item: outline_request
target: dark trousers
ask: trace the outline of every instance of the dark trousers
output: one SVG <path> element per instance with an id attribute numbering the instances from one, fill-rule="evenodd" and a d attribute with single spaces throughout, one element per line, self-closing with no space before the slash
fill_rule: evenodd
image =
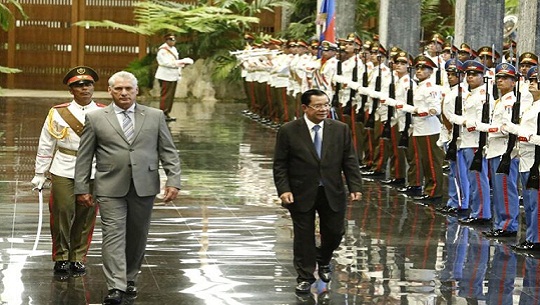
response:
<path id="1" fill-rule="evenodd" d="M 338 212 L 333 211 L 330 207 L 326 198 L 324 187 L 319 187 L 315 205 L 311 210 L 304 212 L 291 211 L 291 216 L 293 223 L 294 231 L 293 252 L 294 258 L 293 263 L 298 275 L 297 280 L 299 282 L 304 281 L 315 282 L 314 272 L 316 267 L 316 262 L 320 265 L 328 265 L 332 257 L 333 251 L 338 248 L 341 242 L 344 232 L 345 209 Z M 316 247 L 315 230 L 315 218 L 316 212 L 319 216 L 321 242 L 320 247 Z"/>
<path id="2" fill-rule="evenodd" d="M 74 189 L 74 179 L 58 176 L 52 174 L 52 184 L 51 195 L 49 203 L 50 219 L 50 226 L 52 242 L 52 255 L 53 261 L 69 261 L 73 262 L 80 261 L 84 263 L 92 238 L 97 210 L 97 206 L 87 207 L 77 204 L 75 200 Z"/>
<path id="3" fill-rule="evenodd" d="M 172 109 L 173 102 L 177 84 L 177 82 L 173 82 L 161 80 L 158 80 L 161 88 L 160 107 L 160 109 L 164 112 L 166 116 L 168 116 Z"/>

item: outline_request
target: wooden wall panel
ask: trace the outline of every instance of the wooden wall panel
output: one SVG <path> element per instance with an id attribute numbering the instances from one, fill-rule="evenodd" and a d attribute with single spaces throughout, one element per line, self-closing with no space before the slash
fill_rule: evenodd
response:
<path id="1" fill-rule="evenodd" d="M 68 69 L 76 65 L 86 65 L 96 69 L 102 79 L 96 85 L 96 90 L 106 90 L 108 77 L 115 72 L 126 68 L 129 63 L 146 55 L 149 42 L 161 43 L 161 37 L 148 38 L 114 29 L 73 27 L 72 24 L 81 20 L 108 20 L 128 24 L 133 23 L 133 0 L 24 0 L 20 1 L 29 18 L 25 21 L 17 21 L 15 27 L 8 32 L 0 32 L 0 65 L 21 69 L 22 73 L 6 75 L 0 73 L 0 86 L 6 88 L 56 90 L 65 90 L 62 80 Z M 253 32 L 262 32 L 270 34 L 280 30 L 280 14 L 264 12 L 260 15 L 261 25 Z M 178 0 L 176 1 L 186 3 L 191 1 Z"/>

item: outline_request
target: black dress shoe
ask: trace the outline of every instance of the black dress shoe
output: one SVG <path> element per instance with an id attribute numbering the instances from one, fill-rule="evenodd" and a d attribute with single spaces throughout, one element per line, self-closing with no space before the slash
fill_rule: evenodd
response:
<path id="1" fill-rule="evenodd" d="M 126 295 L 132 296 L 136 296 L 138 292 L 134 281 L 127 281 L 127 284 Z"/>
<path id="2" fill-rule="evenodd" d="M 415 196 L 411 197 L 415 200 L 422 201 L 433 201 L 441 199 L 443 197 L 433 197 L 426 194 L 424 194 L 419 196 Z"/>
<path id="3" fill-rule="evenodd" d="M 295 291 L 298 293 L 308 293 L 310 292 L 312 283 L 311 283 L 307 281 L 300 281 L 295 288 Z"/>
<path id="4" fill-rule="evenodd" d="M 382 180 L 381 183 L 389 185 L 403 185 L 405 183 L 405 179 L 404 178 L 400 178 L 398 179 L 394 178 L 392 179 Z"/>
<path id="5" fill-rule="evenodd" d="M 452 214 L 457 213 L 457 208 L 448 206 L 440 206 L 442 207 L 437 207 L 436 210 L 437 211 L 444 214 Z"/>
<path id="6" fill-rule="evenodd" d="M 176 118 L 174 117 L 170 117 L 168 116 L 164 119 L 167 121 L 176 121 Z"/>
<path id="7" fill-rule="evenodd" d="M 330 282 L 332 275 L 331 269 L 330 265 L 319 265 L 318 272 L 318 274 L 321 280 L 326 283 Z"/>
<path id="8" fill-rule="evenodd" d="M 490 223 L 491 221 L 491 219 L 484 218 L 468 217 L 467 218 L 461 219 L 460 218 L 459 222 L 466 225 L 486 225 Z"/>
<path id="9" fill-rule="evenodd" d="M 109 290 L 107 295 L 104 299 L 103 304 L 106 305 L 117 304 L 121 304 L 123 298 L 124 292 L 118 289 L 112 289 L 110 290 Z"/>
<path id="10" fill-rule="evenodd" d="M 330 300 L 331 302 L 330 296 L 330 292 L 328 290 L 321 292 L 318 296 L 317 301 L 319 302 L 316 304 L 321 305 L 327 305 L 331 303 Z"/>
<path id="11" fill-rule="evenodd" d="M 360 165 L 359 168 L 361 170 L 366 170 L 372 167 L 370 166 L 372 165 L 363 164 L 365 165 Z"/>
<path id="12" fill-rule="evenodd" d="M 54 272 L 57 273 L 68 273 L 69 271 L 69 262 L 67 261 L 56 261 L 54 267 Z"/>
<path id="13" fill-rule="evenodd" d="M 398 188 L 397 191 L 409 195 L 416 196 L 420 196 L 422 193 L 422 187 L 420 186 L 405 186 L 407 187 Z"/>
<path id="14" fill-rule="evenodd" d="M 513 249 L 517 251 L 530 252 L 540 252 L 540 243 L 534 243 L 527 241 L 526 241 L 522 243 L 521 244 L 512 246 Z"/>
<path id="15" fill-rule="evenodd" d="M 385 172 L 379 171 L 364 171 L 366 172 L 362 172 L 363 177 L 364 176 L 373 177 L 384 176 L 385 174 Z"/>
<path id="16" fill-rule="evenodd" d="M 81 274 L 86 272 L 86 268 L 84 263 L 82 262 L 71 262 L 70 264 L 70 268 L 72 272 Z"/>
<path id="17" fill-rule="evenodd" d="M 514 237 L 517 236 L 517 232 L 515 231 L 510 231 L 499 229 L 495 230 L 493 230 L 482 232 L 482 233 L 485 237 L 492 238 L 510 237 Z"/>

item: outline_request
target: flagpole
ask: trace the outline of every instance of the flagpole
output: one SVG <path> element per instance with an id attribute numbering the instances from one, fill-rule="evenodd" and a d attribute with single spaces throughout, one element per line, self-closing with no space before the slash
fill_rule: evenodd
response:
<path id="1" fill-rule="evenodd" d="M 316 16 L 318 16 L 321 10 L 321 5 L 323 0 L 317 0 L 316 12 Z M 317 38 L 321 36 L 321 32 L 322 26 L 318 25 L 316 27 L 316 36 Z"/>

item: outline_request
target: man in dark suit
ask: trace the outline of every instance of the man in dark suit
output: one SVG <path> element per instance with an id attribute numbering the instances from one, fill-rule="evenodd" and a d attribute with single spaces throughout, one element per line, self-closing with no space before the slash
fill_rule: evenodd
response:
<path id="1" fill-rule="evenodd" d="M 327 119 L 330 107 L 328 97 L 323 91 L 315 89 L 303 93 L 301 99 L 304 116 L 294 121 L 285 124 L 278 130 L 273 169 L 275 184 L 283 206 L 289 210 L 293 221 L 294 233 L 294 265 L 298 274 L 296 292 L 308 293 L 316 280 L 314 274 L 316 264 L 318 264 L 318 274 L 322 281 L 329 282 L 331 278 L 330 262 L 334 251 L 339 245 L 344 234 L 344 227 L 346 204 L 346 192 L 343 173 L 347 184 L 351 200 L 356 201 L 360 200 L 362 195 L 361 190 L 362 185 L 358 162 L 353 146 L 349 126 L 336 120 Z M 319 214 L 321 242 L 320 247 L 316 247 L 315 234 L 315 213 Z"/>
<path id="2" fill-rule="evenodd" d="M 137 291 L 135 283 L 144 257 L 154 198 L 160 191 L 160 182 L 158 168 L 161 163 L 167 177 L 165 188 L 164 201 L 175 200 L 180 188 L 180 161 L 171 135 L 166 123 L 163 111 L 141 105 L 135 102 L 138 91 L 137 80 L 133 74 L 121 70 L 110 77 L 108 90 L 114 101 L 109 106 L 88 114 L 82 135 L 75 170 L 75 192 L 78 204 L 92 206 L 95 200 L 99 205 L 103 235 L 102 254 L 104 271 L 109 292 L 102 304 L 120 304 L 125 294 L 136 295 Z M 90 175 L 94 156 L 96 161 L 96 171 L 94 185 L 94 194 L 90 194 Z"/>

